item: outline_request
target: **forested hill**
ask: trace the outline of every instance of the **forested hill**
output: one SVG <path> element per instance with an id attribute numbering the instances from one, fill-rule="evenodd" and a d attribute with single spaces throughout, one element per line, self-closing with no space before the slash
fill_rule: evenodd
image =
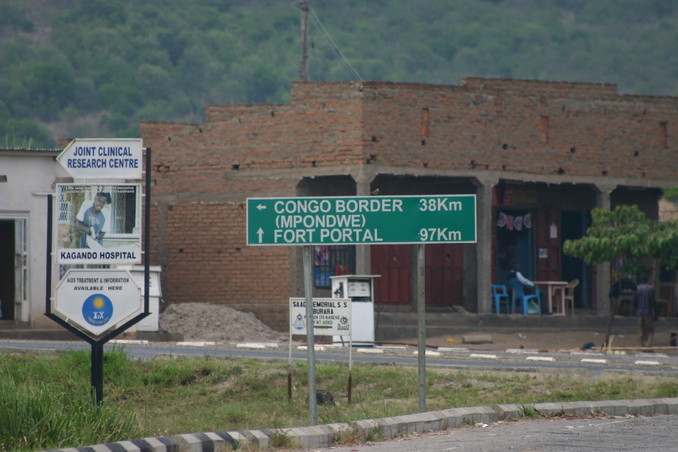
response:
<path id="1" fill-rule="evenodd" d="M 299 79 L 301 34 L 299 0 L 0 0 L 0 147 L 52 147 L 58 137 L 136 137 L 141 119 L 201 122 L 205 104 L 287 102 L 290 82 Z M 358 79 L 445 84 L 459 84 L 464 76 L 478 76 L 617 83 L 621 93 L 678 96 L 678 0 L 309 0 L 309 79 L 319 81 L 354 80 Z"/>

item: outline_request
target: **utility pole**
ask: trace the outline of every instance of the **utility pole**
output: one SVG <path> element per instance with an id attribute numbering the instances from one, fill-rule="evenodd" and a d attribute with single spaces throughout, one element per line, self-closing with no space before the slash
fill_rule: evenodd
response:
<path id="1" fill-rule="evenodd" d="M 301 11 L 301 53 L 300 76 L 301 81 L 308 81 L 308 50 L 307 52 L 308 44 L 308 22 L 309 0 L 300 0 L 298 4 Z"/>

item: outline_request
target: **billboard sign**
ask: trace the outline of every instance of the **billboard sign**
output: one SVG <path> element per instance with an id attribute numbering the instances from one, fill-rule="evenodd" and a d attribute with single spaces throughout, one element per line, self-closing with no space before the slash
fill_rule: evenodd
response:
<path id="1" fill-rule="evenodd" d="M 314 335 L 319 336 L 350 336 L 351 332 L 351 300 L 338 298 L 313 298 L 313 317 Z M 290 310 L 289 314 L 290 324 L 290 332 L 294 335 L 307 335 L 306 308 L 306 303 L 305 298 L 290 298 Z"/>
<path id="2" fill-rule="evenodd" d="M 74 140 L 58 155 L 57 160 L 72 177 L 84 179 L 142 179 L 142 171 L 143 145 L 141 139 L 105 139 L 79 138 Z"/>
<path id="3" fill-rule="evenodd" d="M 51 310 L 65 321 L 72 324 L 81 331 L 93 337 L 97 337 L 142 313 L 143 307 L 140 287 L 128 270 L 97 270 L 69 269 L 57 286 L 55 300 Z"/>
<path id="4" fill-rule="evenodd" d="M 57 193 L 54 219 L 56 235 L 56 259 L 59 264 L 132 264 L 141 262 L 141 188 L 139 184 L 98 185 L 76 184 L 57 184 Z"/>
<path id="5" fill-rule="evenodd" d="M 253 246 L 326 245 L 351 244 L 420 244 L 443 243 L 476 243 L 476 195 L 415 195 L 409 196 L 328 197 L 280 198 L 247 198 L 247 244 Z"/>

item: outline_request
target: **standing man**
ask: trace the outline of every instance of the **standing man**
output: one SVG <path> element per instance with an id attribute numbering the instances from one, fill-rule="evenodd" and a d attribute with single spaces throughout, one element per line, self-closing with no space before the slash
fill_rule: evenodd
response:
<path id="1" fill-rule="evenodd" d="M 76 226 L 81 232 L 80 248 L 89 248 L 103 245 L 103 238 L 106 232 L 103 230 L 105 223 L 105 217 L 102 210 L 107 203 L 107 197 L 105 193 L 99 192 L 95 196 L 92 206 L 83 211 L 81 217 L 76 218 Z"/>
<path id="2" fill-rule="evenodd" d="M 654 332 L 654 323 L 656 318 L 655 293 L 655 288 L 648 283 L 648 278 L 644 275 L 637 286 L 634 298 L 635 315 L 639 318 L 640 332 L 640 342 L 643 347 L 652 347 Z"/>

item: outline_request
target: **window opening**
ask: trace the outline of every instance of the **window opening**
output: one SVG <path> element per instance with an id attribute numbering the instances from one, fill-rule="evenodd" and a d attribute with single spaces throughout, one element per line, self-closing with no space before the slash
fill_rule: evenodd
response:
<path id="1" fill-rule="evenodd" d="M 351 245 L 342 245 L 332 246 L 323 245 L 314 247 L 314 285 L 318 288 L 331 288 L 331 281 L 330 277 L 345 274 L 349 274 L 354 273 L 355 247 Z"/>

